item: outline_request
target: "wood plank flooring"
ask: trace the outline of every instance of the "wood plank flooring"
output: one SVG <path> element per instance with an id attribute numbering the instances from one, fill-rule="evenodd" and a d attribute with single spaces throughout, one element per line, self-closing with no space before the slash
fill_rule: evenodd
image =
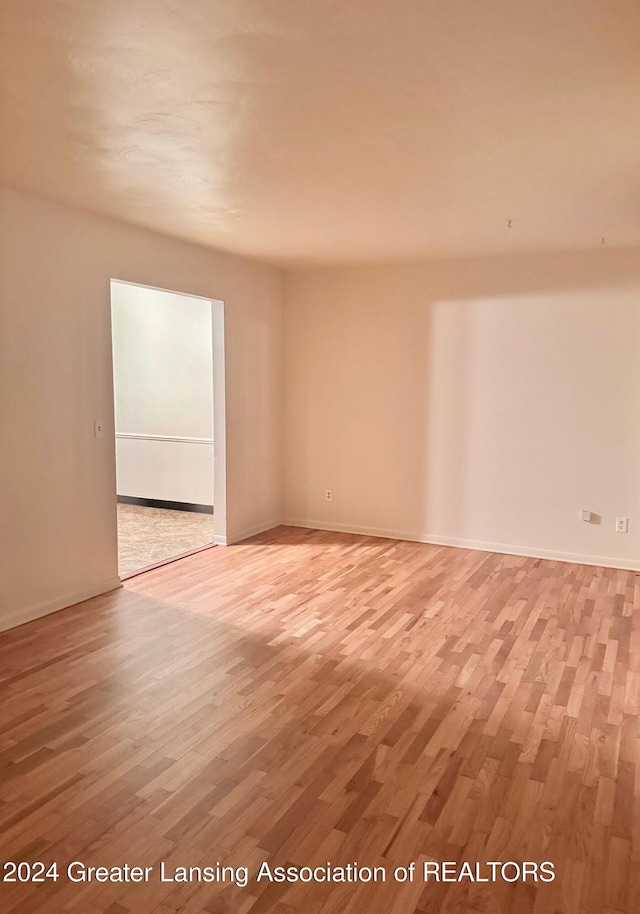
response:
<path id="1" fill-rule="evenodd" d="M 1 912 L 245 914 L 324 914 L 469 912 L 473 914 L 620 914 L 640 911 L 640 578 L 636 573 L 378 539 L 282 527 L 237 546 L 206 551 L 133 579 L 122 589 L 1 635 L 0 817 L 2 860 L 58 864 L 58 881 L 0 883 Z M 423 865 L 433 861 L 470 862 L 486 877 L 488 862 L 554 863 L 555 881 L 422 881 Z M 256 882 L 259 865 L 383 867 L 384 883 Z M 71 861 L 101 867 L 153 866 L 148 883 L 72 882 L 65 869 Z M 161 882 L 160 861 L 170 876 L 179 867 L 226 866 L 224 882 Z M 415 880 L 397 883 L 393 871 L 417 863 Z"/>

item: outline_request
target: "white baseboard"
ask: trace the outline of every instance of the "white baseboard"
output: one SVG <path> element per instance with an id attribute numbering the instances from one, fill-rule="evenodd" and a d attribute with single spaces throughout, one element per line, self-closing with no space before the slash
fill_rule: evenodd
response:
<path id="1" fill-rule="evenodd" d="M 214 533 L 214 537 L 213 541 L 214 545 L 223 546 L 227 546 L 228 544 L 226 535 L 215 535 Z"/>
<path id="2" fill-rule="evenodd" d="M 294 526 L 331 532 L 341 532 L 399 540 L 480 551 L 564 562 L 633 571 L 640 571 L 640 560 L 597 555 L 564 552 L 534 547 L 488 542 L 436 535 L 424 535 L 403 531 L 398 531 L 336 523 L 329 525 L 323 522 L 304 519 L 285 519 L 281 523 L 288 526 Z"/>
<path id="3" fill-rule="evenodd" d="M 238 543 L 250 537 L 267 531 L 279 526 L 284 522 L 280 519 L 270 521 L 260 524 L 236 534 L 231 537 L 227 537 L 227 543 L 224 545 L 230 545 Z"/>
<path id="4" fill-rule="evenodd" d="M 29 607 L 25 607 L 0 616 L 0 631 L 4 631 L 53 613 L 89 599 L 122 587 L 120 577 L 114 577 L 91 587 Z"/>

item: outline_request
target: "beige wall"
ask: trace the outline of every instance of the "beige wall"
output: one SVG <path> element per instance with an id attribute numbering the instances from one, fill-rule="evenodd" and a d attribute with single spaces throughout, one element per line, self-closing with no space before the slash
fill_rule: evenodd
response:
<path id="1" fill-rule="evenodd" d="M 640 251 L 607 249 L 591 253 L 509 257 L 404 266 L 296 270 L 287 276 L 285 300 L 285 474 L 284 517 L 288 523 L 383 534 L 391 536 L 640 568 Z M 582 507 L 601 515 L 601 524 L 586 524 L 577 518 Z M 629 534 L 614 533 L 615 515 L 629 516 Z M 323 500 L 326 488 L 333 489 L 333 502 Z"/>
<path id="2" fill-rule="evenodd" d="M 49 611 L 117 584 L 109 284 L 110 277 L 221 299 L 226 302 L 227 530 L 230 542 L 281 520 L 281 479 L 284 483 L 284 515 L 287 522 L 640 568 L 640 256 L 636 250 L 605 250 L 587 254 L 525 256 L 413 265 L 296 270 L 286 274 L 284 335 L 284 398 L 281 385 L 281 276 L 276 270 L 244 259 L 203 249 L 7 190 L 0 200 L 0 291 L 1 505 L 0 628 Z M 582 507 L 601 515 L 602 523 L 585 524 L 577 518 Z M 629 534 L 614 534 L 615 515 L 629 516 Z M 107 420 L 107 437 L 93 438 L 93 419 Z M 281 426 L 285 426 L 285 455 L 280 461 Z M 324 501 L 324 489 L 333 489 L 334 502 Z"/>
<path id="3" fill-rule="evenodd" d="M 0 629 L 116 585 L 117 577 L 109 280 L 116 278 L 224 300 L 225 304 L 226 362 L 227 537 L 232 542 L 255 530 L 273 525 L 280 517 L 281 454 L 281 276 L 277 270 L 241 258 L 208 250 L 3 189 L 0 201 L 0 318 L 1 476 L 2 480 Z M 108 433 L 103 440 L 93 437 L 93 420 L 105 419 Z"/>

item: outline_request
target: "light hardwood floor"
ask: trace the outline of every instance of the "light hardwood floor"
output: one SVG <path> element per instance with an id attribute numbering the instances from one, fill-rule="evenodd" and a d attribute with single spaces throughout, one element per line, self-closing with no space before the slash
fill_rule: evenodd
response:
<path id="1" fill-rule="evenodd" d="M 3 634 L 0 638 L 2 701 L 0 794 L 3 859 L 59 863 L 58 882 L 0 885 L 2 912 L 136 912 L 322 914 L 472 912 L 615 914 L 640 911 L 639 797 L 640 579 L 635 573 L 339 534 L 280 528 L 234 547 L 209 550 L 133 579 L 122 589 Z M 555 882 L 428 882 L 339 885 L 255 883 L 258 864 L 321 865 L 399 866 L 423 861 L 552 861 Z M 168 866 L 249 866 L 248 886 L 161 883 L 156 877 L 160 859 Z M 71 883 L 63 873 L 70 860 L 108 867 L 125 864 L 155 867 L 148 884 Z"/>

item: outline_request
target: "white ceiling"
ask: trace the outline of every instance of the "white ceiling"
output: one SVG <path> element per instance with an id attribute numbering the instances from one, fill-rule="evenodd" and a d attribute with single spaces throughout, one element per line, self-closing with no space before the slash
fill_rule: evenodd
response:
<path id="1" fill-rule="evenodd" d="M 579 248 L 640 243 L 640 2 L 636 0 L 4 0 L 0 3 L 2 132 L 1 167 L 7 184 L 197 242 L 286 263 L 450 256 L 518 250 Z"/>

